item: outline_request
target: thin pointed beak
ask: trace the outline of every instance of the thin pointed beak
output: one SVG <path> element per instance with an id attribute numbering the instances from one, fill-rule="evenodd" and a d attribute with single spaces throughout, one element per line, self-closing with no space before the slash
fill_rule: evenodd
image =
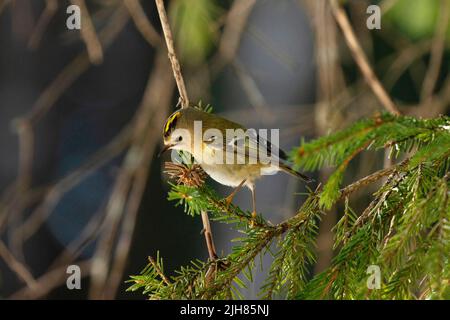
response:
<path id="1" fill-rule="evenodd" d="M 161 150 L 158 155 L 158 158 L 164 153 L 168 150 L 173 147 L 173 144 L 166 144 L 168 145 L 164 145 L 164 146 Z"/>

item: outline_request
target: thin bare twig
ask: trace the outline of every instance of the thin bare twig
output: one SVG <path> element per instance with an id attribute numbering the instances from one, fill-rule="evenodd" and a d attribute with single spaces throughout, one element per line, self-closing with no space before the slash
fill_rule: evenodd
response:
<path id="1" fill-rule="evenodd" d="M 100 238 L 92 261 L 90 297 L 96 299 L 112 298 L 120 282 L 126 260 L 131 239 L 130 238 L 134 227 L 138 206 L 146 183 L 147 175 L 139 178 L 139 174 L 151 161 L 151 157 L 159 135 L 153 130 L 158 130 L 168 111 L 173 90 L 173 81 L 167 59 L 160 53 L 156 58 L 154 70 L 150 76 L 141 104 L 133 119 L 133 129 L 132 138 L 133 142 L 126 155 L 108 202 L 105 219 L 105 229 Z M 109 263 L 112 257 L 112 253 L 117 236 L 120 231 L 120 223 L 124 219 L 122 229 L 112 267 Z M 152 131 L 151 138 L 147 135 Z"/>
<path id="2" fill-rule="evenodd" d="M 169 58 L 171 62 L 173 74 L 176 81 L 180 96 L 182 108 L 187 108 L 189 105 L 189 101 L 183 77 L 181 72 L 181 68 L 175 53 L 174 44 L 172 35 L 169 23 L 166 12 L 164 6 L 163 0 L 155 0 L 158 10 L 159 15 L 169 54 Z M 217 254 L 215 250 L 212 233 L 207 212 L 202 212 L 202 220 L 207 244 L 209 256 L 211 260 L 215 260 L 217 258 Z"/>
<path id="3" fill-rule="evenodd" d="M 36 208 L 22 226 L 16 230 L 16 237 L 22 237 L 25 242 L 39 227 L 45 220 L 63 195 L 89 176 L 108 161 L 122 152 L 129 143 L 131 135 L 130 132 L 131 126 L 127 126 L 108 144 L 97 152 L 89 159 L 85 163 L 52 186 L 47 193 L 44 200 L 41 205 Z"/>
<path id="4" fill-rule="evenodd" d="M 383 15 L 393 8 L 394 6 L 397 2 L 397 0 L 383 0 L 380 2 L 380 6 L 382 15 Z"/>
<path id="5" fill-rule="evenodd" d="M 400 52 L 396 51 L 394 54 L 395 56 L 394 60 L 388 69 L 384 76 L 383 81 L 387 89 L 391 89 L 400 77 L 408 68 L 411 64 L 424 55 L 430 50 L 431 45 L 431 41 L 427 39 L 420 42 L 410 44 L 406 47 L 402 48 Z"/>
<path id="6" fill-rule="evenodd" d="M 247 25 L 247 21 L 257 0 L 235 0 L 232 5 L 226 16 L 224 29 L 219 44 L 217 54 L 213 57 L 211 65 L 212 65 L 212 73 L 217 74 L 226 65 L 233 60 L 239 47 L 240 41 L 245 28 Z"/>
<path id="7" fill-rule="evenodd" d="M 440 11 L 440 17 L 438 21 L 438 26 L 436 32 L 433 42 L 431 52 L 431 56 L 428 70 L 425 77 L 421 92 L 421 101 L 423 102 L 431 98 L 438 78 L 441 67 L 442 61 L 445 45 L 446 38 L 446 34 L 449 23 L 449 7 L 448 0 L 441 0 Z"/>
<path id="8" fill-rule="evenodd" d="M 17 130 L 19 138 L 19 164 L 17 180 L 17 185 L 19 192 L 26 190 L 29 186 L 31 182 L 32 176 L 32 165 L 34 149 L 34 137 L 32 125 L 28 121 L 24 120 L 18 120 L 17 125 Z"/>
<path id="9" fill-rule="evenodd" d="M 187 108 L 189 105 L 189 100 L 183 77 L 181 72 L 181 68 L 175 52 L 173 37 L 168 19 L 164 5 L 163 0 L 155 0 L 157 7 L 163 31 L 168 51 L 168 55 L 171 63 L 173 72 L 177 85 L 180 96 L 181 104 L 182 108 Z"/>
<path id="10" fill-rule="evenodd" d="M 86 247 L 95 240 L 103 229 L 104 223 L 104 215 L 101 214 L 105 211 L 100 209 L 99 212 L 95 213 L 94 215 L 84 227 L 78 236 L 67 245 L 65 247 L 61 253 L 55 258 L 48 269 L 51 270 L 70 264 L 78 258 Z"/>
<path id="11" fill-rule="evenodd" d="M 11 198 L 3 211 L 2 221 L 6 221 L 8 217 L 8 213 L 15 212 L 15 204 L 19 202 L 22 196 L 28 187 L 31 180 L 34 149 L 34 138 L 33 127 L 45 114 L 49 112 L 64 91 L 74 83 L 78 77 L 88 69 L 90 64 L 87 53 L 83 52 L 70 62 L 58 75 L 37 99 L 29 113 L 15 121 L 19 137 L 19 170 L 17 178 L 7 190 L 13 190 L 8 198 Z M 109 22 L 100 33 L 100 40 L 105 48 L 110 45 L 115 38 L 125 25 L 129 17 L 126 10 L 123 6 L 119 6 L 115 11 Z M 4 194 L 1 199 L 5 198 Z"/>
<path id="12" fill-rule="evenodd" d="M 407 110 L 409 115 L 417 117 L 423 117 L 432 118 L 445 113 L 450 105 L 450 75 L 448 75 L 443 84 L 440 92 L 432 96 L 430 100 L 413 106 L 409 106 Z"/>
<path id="13" fill-rule="evenodd" d="M 258 116 L 262 116 L 266 123 L 270 123 L 274 121 L 274 116 L 267 104 L 265 99 L 256 82 L 252 77 L 238 58 L 234 58 L 231 63 L 230 63 L 244 91 L 252 106 L 257 112 Z"/>
<path id="14" fill-rule="evenodd" d="M 84 52 L 81 53 L 75 58 L 62 70 L 42 93 L 33 105 L 31 112 L 24 117 L 28 121 L 29 121 L 34 125 L 38 121 L 49 111 L 65 90 L 69 87 L 89 68 L 90 64 L 88 53 Z M 99 40 L 104 49 L 110 46 L 119 33 L 124 27 L 129 18 L 128 12 L 123 6 L 119 6 L 105 27 L 99 32 Z"/>
<path id="15" fill-rule="evenodd" d="M 85 43 L 87 50 L 90 62 L 94 64 L 101 64 L 103 61 L 103 50 L 101 44 L 97 35 L 91 18 L 85 2 L 84 0 L 71 0 L 72 3 L 80 7 L 82 17 L 81 21 L 82 25 L 80 30 L 82 39 Z"/>
<path id="16" fill-rule="evenodd" d="M 344 10 L 340 6 L 336 0 L 331 0 L 331 7 L 336 20 L 342 31 L 346 42 L 354 58 L 366 81 L 385 109 L 395 115 L 399 115 L 400 112 L 387 93 L 378 79 L 368 62 L 367 58 L 358 41 L 351 25 Z"/>
<path id="17" fill-rule="evenodd" d="M 124 210 L 124 218 L 113 259 L 110 274 L 105 284 L 104 297 L 108 299 L 114 298 L 121 282 L 131 244 L 132 236 L 135 227 L 138 211 L 148 178 L 154 152 L 160 138 L 161 125 L 167 117 L 175 83 L 170 74 L 167 59 L 160 53 L 155 63 L 156 67 L 150 78 L 149 83 L 141 104 L 151 106 L 156 109 L 156 113 L 148 122 L 148 126 L 142 134 L 138 141 L 141 146 L 142 154 L 141 161 L 134 174 L 133 179 L 133 185 L 131 188 L 127 204 Z"/>
<path id="18" fill-rule="evenodd" d="M 213 240 L 211 227 L 209 221 L 208 214 L 205 210 L 201 212 L 202 221 L 204 228 L 204 233 L 205 239 L 207 246 L 208 251 L 210 260 L 213 261 L 217 259 L 218 258 Z"/>
<path id="19" fill-rule="evenodd" d="M 0 257 L 2 257 L 5 263 L 9 266 L 12 271 L 16 273 L 19 278 L 24 281 L 26 285 L 30 288 L 35 288 L 37 284 L 33 276 L 29 271 L 26 266 L 16 259 L 6 246 L 3 241 L 0 240 Z"/>
<path id="20" fill-rule="evenodd" d="M 142 7 L 139 0 L 124 0 L 124 4 L 129 12 L 130 15 L 136 27 L 141 34 L 144 38 L 151 46 L 156 47 L 161 43 L 161 39 L 158 33 L 154 28 L 146 16 Z"/>
<path id="21" fill-rule="evenodd" d="M 30 287 L 26 287 L 12 294 L 9 298 L 14 300 L 19 299 L 38 299 L 46 295 L 56 288 L 62 283 L 66 280 L 67 275 L 66 271 L 68 266 L 62 266 L 62 267 L 52 270 L 39 277 L 36 281 L 36 286 L 32 288 Z M 85 261 L 77 262 L 77 266 L 79 266 L 81 270 L 81 276 L 84 277 L 90 275 L 86 270 L 90 265 L 90 260 L 83 260 Z"/>
<path id="22" fill-rule="evenodd" d="M 33 32 L 30 37 L 28 43 L 28 47 L 33 50 L 38 48 L 43 35 L 49 23 L 57 11 L 58 5 L 58 0 L 46 0 L 46 4 L 45 8 L 40 17 L 35 27 Z"/>
<path id="23" fill-rule="evenodd" d="M 317 131 L 320 135 L 324 135 L 331 129 L 336 129 L 344 117 L 342 108 L 339 108 L 339 97 L 346 91 L 342 68 L 339 60 L 338 49 L 338 31 L 331 12 L 328 0 L 315 0 L 313 1 L 307 1 L 307 7 L 311 12 L 316 42 L 317 80 L 318 95 L 322 99 L 316 103 L 315 110 L 314 124 Z M 333 239 L 335 238 L 333 228 L 337 219 L 336 208 L 332 208 L 320 221 L 316 244 L 317 242 L 317 261 L 314 267 L 314 274 L 321 272 L 329 265 L 333 256 Z M 322 168 L 319 174 L 320 181 L 324 181 L 328 179 L 332 172 L 330 168 Z"/>

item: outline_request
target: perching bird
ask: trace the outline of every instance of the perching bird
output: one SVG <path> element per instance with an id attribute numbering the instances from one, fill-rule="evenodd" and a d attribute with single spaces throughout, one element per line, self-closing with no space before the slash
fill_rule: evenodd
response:
<path id="1" fill-rule="evenodd" d="M 252 216 L 256 218 L 255 181 L 264 174 L 271 174 L 281 170 L 308 182 L 312 181 L 310 178 L 295 170 L 289 162 L 285 153 L 276 146 L 251 130 L 243 135 L 246 130 L 243 126 L 213 114 L 205 112 L 193 107 L 189 107 L 177 111 L 170 115 L 164 126 L 164 147 L 161 152 L 171 149 L 189 152 L 195 160 L 211 178 L 224 185 L 236 188 L 226 199 L 227 204 L 230 204 L 234 196 L 241 187 L 245 185 L 249 188 L 252 194 L 252 203 L 253 207 Z"/>

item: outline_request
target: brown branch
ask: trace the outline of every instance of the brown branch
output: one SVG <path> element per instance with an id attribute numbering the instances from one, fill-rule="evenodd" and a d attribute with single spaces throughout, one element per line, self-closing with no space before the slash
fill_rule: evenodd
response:
<path id="1" fill-rule="evenodd" d="M 387 93 L 378 79 L 368 62 L 368 60 L 357 39 L 345 12 L 340 6 L 336 0 L 331 0 L 331 7 L 336 20 L 342 31 L 345 39 L 355 61 L 363 75 L 366 81 L 385 109 L 395 115 L 400 115 L 400 112 Z"/>
<path id="2" fill-rule="evenodd" d="M 0 240 L 0 256 L 13 272 L 15 272 L 19 279 L 23 280 L 28 287 L 32 289 L 37 287 L 36 281 L 33 276 L 29 271 L 26 266 L 16 259 L 6 246 L 3 241 Z"/>
<path id="3" fill-rule="evenodd" d="M 95 240 L 103 229 L 104 223 L 104 216 L 99 212 L 93 216 L 85 226 L 78 236 L 69 243 L 63 250 L 53 261 L 48 269 L 48 270 L 52 270 L 70 264 L 78 258 L 86 247 Z"/>
<path id="4" fill-rule="evenodd" d="M 450 105 L 450 75 L 448 75 L 443 84 L 440 92 L 430 98 L 429 101 L 425 101 L 417 105 L 409 106 L 406 110 L 408 115 L 418 117 L 422 117 L 433 118 L 438 116 L 444 114 Z"/>
<path id="5" fill-rule="evenodd" d="M 26 221 L 16 231 L 16 237 L 21 237 L 25 242 L 35 232 L 46 219 L 63 195 L 89 176 L 108 161 L 123 151 L 125 147 L 129 144 L 131 135 L 130 130 L 133 126 L 127 126 L 107 145 L 98 151 L 89 159 L 85 163 L 52 186 L 47 193 L 43 202 L 34 210 Z"/>
<path id="6" fill-rule="evenodd" d="M 144 147 L 145 153 L 144 160 L 138 170 L 136 171 L 133 183 L 128 200 L 127 205 L 124 210 L 124 219 L 115 252 L 110 269 L 110 274 L 105 284 L 104 297 L 107 299 L 113 299 L 116 295 L 119 286 L 122 282 L 122 278 L 125 268 L 132 241 L 132 236 L 135 228 L 138 212 L 145 189 L 149 175 L 150 167 L 152 162 L 150 157 L 153 155 L 157 142 L 156 137 L 160 138 L 154 130 L 149 130 L 149 132 L 146 136 L 146 144 Z M 159 128 L 155 125 L 154 128 Z"/>
<path id="7" fill-rule="evenodd" d="M 449 24 L 449 7 L 448 0 L 441 0 L 440 3 L 441 3 L 439 13 L 440 17 L 438 21 L 438 25 L 435 37 L 433 41 L 431 52 L 431 56 L 429 66 L 424 81 L 421 92 L 421 100 L 422 102 L 426 101 L 430 99 L 433 93 L 439 74 L 441 68 L 443 55 L 445 47 L 446 36 L 446 32 Z"/>
<path id="8" fill-rule="evenodd" d="M 61 267 L 50 271 L 39 277 L 36 281 L 36 285 L 34 288 L 26 287 L 16 292 L 8 298 L 14 300 L 21 299 L 38 299 L 46 295 L 63 283 L 65 282 L 67 275 L 66 271 L 68 266 L 63 266 Z M 76 263 L 82 271 L 80 276 L 84 277 L 90 274 L 84 270 L 89 269 L 90 261 L 87 260 Z"/>
<path id="9" fill-rule="evenodd" d="M 79 76 L 85 72 L 89 67 L 89 61 L 87 53 L 83 52 L 70 62 L 41 94 L 34 104 L 30 112 L 26 115 L 15 121 L 16 127 L 19 137 L 19 172 L 16 181 L 6 190 L 13 190 L 10 203 L 17 203 L 20 199 L 27 188 L 31 179 L 33 157 L 34 151 L 34 139 L 33 126 L 47 113 L 48 113 L 65 90 L 73 84 Z M 120 6 L 115 12 L 107 25 L 100 33 L 100 38 L 105 48 L 109 46 L 125 25 L 128 18 L 125 8 Z M 6 195 L 2 195 L 2 200 Z"/>
<path id="10" fill-rule="evenodd" d="M 125 265 L 132 234 L 134 228 L 137 211 L 148 174 L 143 177 L 139 176 L 141 170 L 151 162 L 151 156 L 155 147 L 160 127 L 168 111 L 173 91 L 173 80 L 170 74 L 168 62 L 163 54 L 157 54 L 154 70 L 151 74 L 140 106 L 134 117 L 132 138 L 133 142 L 126 155 L 107 205 L 105 219 L 105 228 L 101 236 L 92 260 L 90 297 L 94 299 L 112 298 L 111 294 L 115 294 L 118 285 Z M 114 245 L 120 231 L 120 224 L 123 219 L 122 232 L 119 236 L 119 245 L 116 250 L 113 265 L 110 264 Z"/>
<path id="11" fill-rule="evenodd" d="M 343 114 L 342 101 L 352 96 L 346 92 L 345 84 L 342 67 L 339 60 L 338 29 L 334 20 L 329 4 L 329 0 L 315 0 L 313 1 L 304 1 L 310 13 L 312 25 L 314 28 L 315 44 L 316 48 L 315 53 L 315 58 L 317 62 L 317 79 L 318 97 L 321 97 L 314 107 L 315 111 L 315 116 L 310 120 L 319 135 L 324 135 L 331 130 L 337 129 L 344 124 L 342 120 L 348 118 Z M 336 222 L 337 216 L 336 209 L 334 209 L 322 218 L 319 223 L 319 231 L 317 237 L 317 262 L 314 267 L 315 274 L 325 269 L 329 264 L 333 255 L 333 245 L 334 233 L 332 229 Z M 323 168 L 319 173 L 320 181 L 328 179 L 331 174 L 330 168 Z"/>
<path id="12" fill-rule="evenodd" d="M 19 166 L 18 170 L 17 183 L 18 191 L 21 192 L 27 189 L 31 183 L 32 175 L 32 166 L 34 150 L 34 137 L 32 125 L 27 121 L 22 120 L 18 120 L 16 125 L 19 139 Z"/>
<path id="13" fill-rule="evenodd" d="M 401 76 L 408 68 L 411 64 L 420 58 L 424 55 L 430 50 L 431 46 L 431 41 L 428 39 L 421 41 L 417 43 L 410 44 L 407 46 L 394 53 L 395 57 L 394 60 L 386 72 L 383 81 L 387 89 L 392 88 Z"/>
<path id="14" fill-rule="evenodd" d="M 39 97 L 34 104 L 31 111 L 24 118 L 29 121 L 34 125 L 38 121 L 48 112 L 57 101 L 62 94 L 68 88 L 89 68 L 90 64 L 88 53 L 84 52 L 81 53 L 68 64 L 55 78 Z M 123 6 L 119 6 L 111 18 L 107 25 L 103 28 L 99 34 L 99 39 L 104 49 L 110 46 L 119 33 L 124 27 L 129 18 L 129 16 L 126 10 Z"/>
<path id="15" fill-rule="evenodd" d="M 182 109 L 189 107 L 189 100 L 186 89 L 183 77 L 181 72 L 181 68 L 175 53 L 174 44 L 172 35 L 169 23 L 164 5 L 163 0 L 155 0 L 157 7 L 166 43 L 168 49 L 168 53 L 171 64 L 174 77 L 177 84 L 178 89 L 180 96 Z M 208 250 L 209 256 L 213 261 L 217 256 L 214 245 L 212 233 L 207 213 L 202 211 L 202 219 Z"/>
<path id="16" fill-rule="evenodd" d="M 10 193 L 14 191 L 13 188 L 6 190 L 4 194 L 5 198 L 0 205 L 0 234 L 3 233 L 4 229 L 11 218 L 12 214 L 16 214 L 21 215 L 21 213 L 24 209 L 28 208 L 32 205 L 38 203 L 48 191 L 48 187 L 37 187 L 39 188 L 32 189 L 25 192 L 20 198 L 16 197 L 11 202 L 10 198 L 13 196 Z"/>
<path id="17" fill-rule="evenodd" d="M 144 106 L 151 106 L 156 110 L 157 114 L 153 116 L 149 115 L 151 120 L 147 122 L 147 126 L 138 141 L 140 145 L 142 155 L 140 163 L 134 174 L 133 183 L 124 212 L 124 219 L 110 270 L 110 274 L 105 284 L 104 297 L 108 299 L 114 298 L 119 286 L 122 282 L 122 278 L 131 244 L 133 231 L 135 227 L 138 211 L 147 182 L 154 152 L 160 138 L 161 125 L 167 117 L 175 83 L 168 71 L 169 67 L 166 59 L 163 54 L 159 53 L 157 61 L 155 62 L 156 68 L 152 74 L 141 104 Z"/>
<path id="18" fill-rule="evenodd" d="M 46 4 L 45 8 L 40 17 L 29 39 L 28 43 L 28 47 L 33 50 L 38 48 L 44 32 L 46 29 L 49 23 L 57 11 L 58 5 L 58 0 L 46 0 Z"/>
<path id="19" fill-rule="evenodd" d="M 189 100 L 183 77 L 181 72 L 181 68 L 175 52 L 174 43 L 172 34 L 164 5 L 163 0 L 155 0 L 157 7 L 163 31 L 168 51 L 168 56 L 170 60 L 172 67 L 173 74 L 177 84 L 178 89 L 180 96 L 181 104 L 182 108 L 187 108 L 189 105 Z"/>
<path id="20" fill-rule="evenodd" d="M 90 62 L 93 64 L 101 64 L 103 61 L 103 50 L 101 44 L 97 35 L 88 10 L 86 4 L 84 0 L 71 0 L 72 3 L 80 8 L 81 13 L 82 17 L 81 22 L 81 28 L 80 30 L 82 39 L 85 43 L 89 58 Z"/>
<path id="21" fill-rule="evenodd" d="M 273 114 L 267 104 L 265 99 L 256 82 L 252 77 L 237 57 L 231 62 L 231 66 L 236 75 L 239 82 L 250 103 L 255 110 L 257 115 L 262 117 L 267 122 L 272 122 L 274 117 Z"/>
<path id="22" fill-rule="evenodd" d="M 126 7 L 136 27 L 141 34 L 144 38 L 151 46 L 156 47 L 161 43 L 161 39 L 159 35 L 150 22 L 145 14 L 143 9 L 139 1 L 140 0 L 124 0 L 124 4 Z"/>
<path id="23" fill-rule="evenodd" d="M 242 35 L 247 24 L 248 18 L 253 9 L 254 5 L 256 4 L 256 0 L 235 0 L 226 15 L 224 28 L 218 47 L 217 54 L 213 57 L 211 65 L 213 70 L 210 72 L 213 74 L 217 74 L 226 65 L 233 60 L 239 47 Z"/>
<path id="24" fill-rule="evenodd" d="M 210 260 L 213 261 L 217 259 L 218 258 L 212 236 L 212 232 L 208 216 L 208 214 L 205 210 L 201 212 L 202 221 L 204 229 L 204 233 L 205 239 L 207 246 L 208 251 Z"/>
<path id="25" fill-rule="evenodd" d="M 388 11 L 392 9 L 397 2 L 397 0 L 383 0 L 380 2 L 380 6 L 382 15 L 386 14 Z"/>
<path id="26" fill-rule="evenodd" d="M 87 70 L 89 66 L 89 59 L 87 53 L 84 52 L 80 54 L 66 66 L 43 92 L 34 104 L 30 112 L 26 115 L 15 121 L 19 137 L 19 157 L 20 161 L 18 177 L 11 187 L 7 188 L 8 192 L 12 190 L 9 202 L 2 211 L 2 223 L 7 220 L 8 214 L 15 211 L 18 202 L 20 205 L 24 192 L 25 194 L 31 180 L 34 149 L 34 137 L 33 126 L 52 108 L 63 92 L 75 82 L 77 78 Z M 115 11 L 108 24 L 104 27 L 100 33 L 100 40 L 103 44 L 105 48 L 109 46 L 118 34 L 123 28 L 128 18 L 128 14 L 123 6 L 119 6 Z M 20 239 L 20 232 L 15 237 Z M 2 198 L 6 197 L 5 193 Z M 37 230 L 33 226 L 32 229 Z"/>

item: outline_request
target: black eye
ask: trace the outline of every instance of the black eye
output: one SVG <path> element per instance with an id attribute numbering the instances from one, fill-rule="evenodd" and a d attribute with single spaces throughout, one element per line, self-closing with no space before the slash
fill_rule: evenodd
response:
<path id="1" fill-rule="evenodd" d="M 179 136 L 177 139 L 178 142 L 181 142 L 183 140 L 182 136 Z"/>

